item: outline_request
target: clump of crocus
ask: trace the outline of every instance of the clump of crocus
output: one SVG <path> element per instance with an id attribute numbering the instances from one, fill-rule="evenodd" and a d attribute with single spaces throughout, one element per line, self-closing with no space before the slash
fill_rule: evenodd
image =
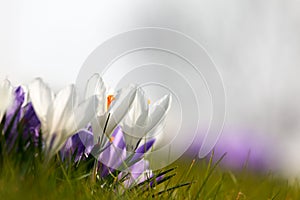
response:
<path id="1" fill-rule="evenodd" d="M 86 125 L 92 118 L 94 114 L 94 105 L 98 104 L 96 96 L 91 97 L 85 101 L 78 103 L 78 99 L 74 85 L 70 85 L 60 91 L 56 94 L 40 79 L 35 79 L 29 86 L 29 93 L 32 104 L 35 111 L 41 123 L 41 129 L 43 133 L 43 137 L 45 144 L 45 149 L 49 157 L 50 157 L 57 153 L 64 144 L 67 139 L 74 134 L 80 129 L 86 126 Z"/>
<path id="2" fill-rule="evenodd" d="M 69 138 L 61 152 L 62 158 L 70 157 L 75 157 L 74 161 L 77 162 L 90 156 L 94 156 L 98 160 L 97 169 L 95 172 L 95 176 L 101 179 L 109 175 L 117 175 L 118 179 L 123 181 L 125 187 L 130 187 L 154 176 L 149 168 L 149 162 L 144 159 L 144 155 L 152 148 L 157 136 L 161 133 L 166 113 L 167 113 L 171 102 L 170 96 L 166 96 L 156 102 L 149 108 L 149 101 L 142 90 L 133 85 L 117 91 L 115 95 L 107 93 L 107 89 L 100 76 L 96 74 L 87 82 L 86 89 L 86 93 L 85 98 L 95 95 L 98 97 L 100 104 L 97 108 L 96 116 L 91 122 L 90 130 L 84 130 Z"/>
<path id="3" fill-rule="evenodd" d="M 126 151 L 126 145 L 123 132 L 119 126 L 113 131 L 113 132 L 106 144 L 102 147 L 101 149 L 99 145 L 94 143 L 94 138 L 93 134 L 91 130 L 83 130 L 74 135 L 67 140 L 64 147 L 60 150 L 60 154 L 63 159 L 70 159 L 74 158 L 73 162 L 78 163 L 88 159 L 89 156 L 96 157 L 97 162 L 96 169 L 97 176 L 99 179 L 103 179 L 109 176 L 117 175 L 119 181 L 121 179 L 125 187 L 130 187 L 134 185 L 138 184 L 153 176 L 152 172 L 149 168 L 149 162 L 144 159 L 144 154 L 150 150 L 154 143 L 155 139 L 150 140 L 142 145 L 140 145 L 132 152 Z"/>
<path id="4" fill-rule="evenodd" d="M 165 116 L 168 111 L 171 101 L 170 96 L 166 96 L 151 105 L 141 89 L 134 85 L 120 90 L 113 94 L 109 94 L 100 76 L 96 74 L 87 81 L 85 97 L 79 103 L 74 84 L 70 85 L 56 93 L 39 77 L 27 86 L 12 87 L 9 81 L 4 81 L 0 88 L 0 96 L 3 100 L 0 105 L 0 151 L 3 155 L 0 160 L 0 166 L 4 158 L 17 158 L 22 170 L 29 174 L 35 174 L 38 166 L 42 165 L 44 169 L 48 164 L 52 164 L 67 168 L 71 167 L 75 171 L 79 171 L 84 168 L 82 172 L 90 175 L 93 180 L 111 184 L 117 182 L 126 188 L 131 188 L 146 184 L 150 186 L 164 181 L 162 173 L 157 176 L 153 174 L 145 157 L 153 146 L 158 136 L 162 131 Z"/>

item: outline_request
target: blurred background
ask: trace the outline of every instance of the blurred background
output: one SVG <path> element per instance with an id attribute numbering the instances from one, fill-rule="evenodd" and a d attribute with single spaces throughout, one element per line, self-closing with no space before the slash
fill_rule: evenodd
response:
<path id="1" fill-rule="evenodd" d="M 40 76 L 54 88 L 58 89 L 69 83 L 74 83 L 81 66 L 89 54 L 100 44 L 115 34 L 135 28 L 148 26 L 165 27 L 180 31 L 192 37 L 202 44 L 216 64 L 223 78 L 227 97 L 227 115 L 223 133 L 216 147 L 216 151 L 228 151 L 227 162 L 229 167 L 239 167 L 250 154 L 249 161 L 253 163 L 253 168 L 271 168 L 289 177 L 300 176 L 300 146 L 300 82 L 299 78 L 300 72 L 300 1 L 294 0 L 227 0 L 153 1 L 148 0 L 144 1 L 99 1 L 93 0 L 89 1 L 69 0 L 62 1 L 54 0 L 50 2 L 34 0 L 21 1 L 15 0 L 8 1 L 0 0 L 0 79 L 7 78 L 15 85 L 29 82 L 32 78 Z M 187 153 L 188 157 L 197 151 L 197 141 Z"/>

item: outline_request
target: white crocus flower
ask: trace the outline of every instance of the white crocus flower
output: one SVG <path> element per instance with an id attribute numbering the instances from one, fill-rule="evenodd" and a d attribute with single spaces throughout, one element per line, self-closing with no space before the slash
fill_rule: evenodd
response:
<path id="1" fill-rule="evenodd" d="M 14 95 L 13 94 L 13 88 L 8 80 L 4 80 L 0 85 L 0 121 L 1 121 L 5 113 L 10 106 L 12 104 Z"/>
<path id="2" fill-rule="evenodd" d="M 98 142 L 98 139 L 104 134 L 103 131 L 105 131 L 105 136 L 109 137 L 113 131 L 127 113 L 134 99 L 136 93 L 136 89 L 137 89 L 135 85 L 131 85 L 128 87 L 117 91 L 115 95 L 109 93 L 102 79 L 99 74 L 94 74 L 89 80 L 86 86 L 86 93 L 85 97 L 87 98 L 92 95 L 96 95 L 98 97 L 99 103 L 97 110 L 97 114 L 95 118 L 92 122 L 92 126 L 94 135 L 95 142 Z"/>
<path id="3" fill-rule="evenodd" d="M 124 132 L 125 137 L 127 146 L 127 150 L 132 151 L 143 137 L 145 140 L 156 139 L 160 136 L 163 131 L 165 120 L 166 115 L 170 107 L 171 103 L 171 95 L 166 95 L 152 104 L 151 104 L 149 100 L 146 96 L 141 88 L 139 88 L 131 108 L 130 110 L 122 122 L 122 129 Z"/>
<path id="4" fill-rule="evenodd" d="M 34 109 L 41 123 L 41 127 L 43 136 L 45 143 L 46 152 L 50 157 L 54 155 L 63 146 L 65 142 L 70 136 L 74 134 L 80 129 L 84 127 L 88 124 L 95 114 L 95 107 L 98 103 L 97 98 L 93 96 L 78 105 L 76 93 L 74 85 L 70 85 L 66 87 L 60 91 L 55 95 L 51 89 L 39 78 L 36 78 L 29 86 L 29 91 L 30 99 L 32 103 Z"/>

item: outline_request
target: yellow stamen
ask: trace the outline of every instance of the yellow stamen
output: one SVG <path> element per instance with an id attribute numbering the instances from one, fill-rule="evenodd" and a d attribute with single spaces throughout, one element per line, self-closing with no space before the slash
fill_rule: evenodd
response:
<path id="1" fill-rule="evenodd" d="M 149 105 L 151 102 L 149 98 L 147 102 Z"/>

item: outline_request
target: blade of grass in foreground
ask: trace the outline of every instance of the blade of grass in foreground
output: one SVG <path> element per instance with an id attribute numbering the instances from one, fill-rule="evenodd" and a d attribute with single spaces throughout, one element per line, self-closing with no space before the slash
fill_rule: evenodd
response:
<path id="1" fill-rule="evenodd" d="M 204 187 L 205 187 L 205 185 L 216 168 L 226 155 L 226 153 L 223 154 L 211 168 L 211 166 L 213 161 L 214 151 L 213 151 L 211 156 L 209 162 L 205 176 L 203 181 L 201 185 L 197 194 L 196 195 L 196 199 L 199 199 Z"/>

